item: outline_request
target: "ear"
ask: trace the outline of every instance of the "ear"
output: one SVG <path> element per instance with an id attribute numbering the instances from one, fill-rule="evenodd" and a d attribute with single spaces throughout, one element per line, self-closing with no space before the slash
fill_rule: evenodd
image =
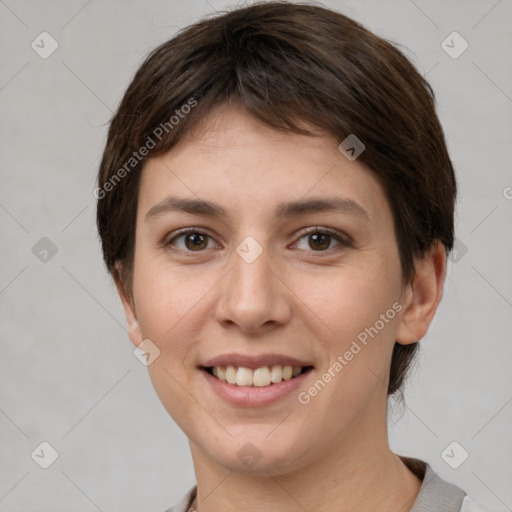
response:
<path id="1" fill-rule="evenodd" d="M 397 330 L 395 336 L 396 341 L 401 344 L 406 345 L 419 341 L 426 334 L 442 297 L 443 287 L 446 274 L 446 249 L 439 240 L 423 257 L 415 259 L 415 276 L 404 292 L 403 311 L 397 325 Z"/>
<path id="2" fill-rule="evenodd" d="M 121 278 L 122 263 L 118 260 L 115 264 L 115 270 L 113 274 L 114 281 L 123 306 L 126 318 L 129 337 L 133 344 L 137 347 L 143 341 L 143 337 L 141 331 L 137 318 L 134 301 L 133 297 L 128 294 Z"/>

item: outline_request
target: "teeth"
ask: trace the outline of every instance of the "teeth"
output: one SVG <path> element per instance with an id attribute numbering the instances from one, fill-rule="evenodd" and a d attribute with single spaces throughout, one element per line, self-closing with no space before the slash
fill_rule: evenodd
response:
<path id="1" fill-rule="evenodd" d="M 274 383 L 278 383 L 282 381 L 283 368 L 280 366 L 273 366 L 271 372 L 271 381 Z"/>
<path id="2" fill-rule="evenodd" d="M 236 378 L 237 372 L 235 367 L 233 366 L 227 366 L 226 368 L 225 377 L 227 382 L 231 384 L 236 384 Z"/>
<path id="3" fill-rule="evenodd" d="M 253 384 L 252 385 L 260 387 L 266 386 L 270 385 L 271 381 L 271 375 L 270 371 L 268 367 L 263 367 L 256 369 L 252 372 L 248 371 L 252 374 L 252 382 L 250 381 L 249 385 Z"/>
<path id="4" fill-rule="evenodd" d="M 263 387 L 282 382 L 284 380 L 288 380 L 300 374 L 303 368 L 301 367 L 284 366 L 276 365 L 271 367 L 267 366 L 261 367 L 253 370 L 245 367 L 237 367 L 230 365 L 225 367 L 217 366 L 212 368 L 213 375 L 222 381 L 239 386 L 250 386 Z"/>
<path id="5" fill-rule="evenodd" d="M 253 373 L 251 369 L 245 368 L 243 367 L 239 367 L 237 372 L 236 375 L 236 384 L 239 386 L 248 386 L 252 385 L 253 377 Z"/>
<path id="6" fill-rule="evenodd" d="M 288 380 L 292 378 L 293 370 L 294 369 L 290 366 L 285 366 L 283 369 L 283 378 L 284 380 Z"/>
<path id="7" fill-rule="evenodd" d="M 225 381 L 226 379 L 226 372 L 225 368 L 221 367 L 216 367 L 217 369 L 217 374 L 216 376 L 221 380 Z"/>

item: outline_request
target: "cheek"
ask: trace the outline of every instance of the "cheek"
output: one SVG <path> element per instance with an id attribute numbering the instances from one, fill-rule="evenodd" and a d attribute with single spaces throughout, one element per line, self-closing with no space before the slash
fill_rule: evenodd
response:
<path id="1" fill-rule="evenodd" d="M 198 327 L 204 319 L 204 300 L 206 292 L 214 285 L 198 276 L 191 278 L 190 271 L 186 276 L 176 268 L 172 269 L 166 268 L 153 262 L 144 266 L 142 258 L 134 277 L 134 291 L 136 299 L 138 320 L 142 335 L 155 343 L 160 350 L 160 354 L 148 368 L 152 384 L 162 404 L 182 429 L 189 431 L 191 427 L 188 411 L 194 410 L 198 405 L 187 390 L 192 388 L 193 377 L 187 370 L 187 358 L 198 337 Z"/>
<path id="2" fill-rule="evenodd" d="M 323 325 L 322 332 L 329 334 L 336 339 L 346 340 L 355 336 L 364 329 L 373 325 L 379 319 L 381 314 L 385 314 L 400 297 L 399 292 L 399 275 L 395 269 L 385 268 L 376 264 L 372 264 L 358 267 L 349 265 L 311 276 L 297 273 L 293 279 L 292 289 L 310 311 L 309 315 L 317 318 L 319 325 Z M 386 322 L 386 328 L 390 327 L 393 322 Z"/>
<path id="3" fill-rule="evenodd" d="M 214 276 L 207 272 L 191 272 L 189 267 L 181 270 L 178 266 L 171 267 L 154 263 L 144 265 L 141 259 L 141 264 L 135 274 L 134 291 L 136 297 L 139 322 L 143 335 L 159 343 L 160 348 L 165 348 L 170 344 L 179 350 L 175 345 L 184 340 L 190 339 L 186 332 L 188 328 L 193 328 L 204 313 L 203 308 L 208 291 L 214 287 L 216 281 Z"/>
<path id="4" fill-rule="evenodd" d="M 332 380 L 333 384 L 329 386 L 330 391 L 323 393 L 320 401 L 340 400 L 337 396 L 342 390 L 344 397 L 341 401 L 352 411 L 359 401 L 366 403 L 370 394 L 381 387 L 380 382 L 385 380 L 389 368 L 394 342 L 395 325 L 399 303 L 399 269 L 386 268 L 374 263 L 366 266 L 346 265 L 324 275 L 319 274 L 313 278 L 296 277 L 293 288 L 298 296 L 302 297 L 306 305 L 302 310 L 303 318 L 309 318 L 309 330 L 314 334 L 316 343 L 326 355 L 322 370 L 331 373 L 325 377 Z"/>

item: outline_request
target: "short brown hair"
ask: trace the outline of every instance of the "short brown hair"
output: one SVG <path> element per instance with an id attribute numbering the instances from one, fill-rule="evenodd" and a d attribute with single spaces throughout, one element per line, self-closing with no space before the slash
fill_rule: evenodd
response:
<path id="1" fill-rule="evenodd" d="M 357 159 L 371 169 L 380 180 L 392 209 L 404 283 L 410 283 L 414 275 L 414 257 L 422 255 L 439 240 L 450 251 L 454 242 L 453 223 L 456 183 L 443 132 L 435 110 L 435 96 L 429 84 L 395 45 L 377 36 L 343 14 L 318 6 L 277 1 L 255 4 L 203 20 L 181 31 L 173 38 L 152 51 L 137 71 L 112 119 L 98 177 L 97 225 L 108 272 L 122 281 L 130 298 L 132 293 L 136 215 L 141 171 L 146 159 L 169 150 L 194 130 L 212 109 L 223 104 L 240 104 L 253 116 L 274 129 L 313 135 L 305 126 L 311 126 L 342 141 L 352 133 L 365 144 L 365 150 Z M 399 390 L 419 344 L 403 345 L 395 342 L 388 386 L 388 395 Z M 177 117 L 184 105 L 195 105 L 174 124 L 170 120 Z M 152 141 L 151 152 L 143 158 L 138 152 L 148 145 Z"/>

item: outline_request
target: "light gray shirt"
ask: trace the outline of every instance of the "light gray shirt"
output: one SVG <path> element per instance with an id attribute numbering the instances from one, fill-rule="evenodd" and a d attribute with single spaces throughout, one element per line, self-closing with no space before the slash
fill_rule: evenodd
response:
<path id="1" fill-rule="evenodd" d="M 413 506 L 410 512 L 484 512 L 486 511 L 467 495 L 463 490 L 441 478 L 431 467 L 428 463 L 418 459 L 400 456 L 402 460 L 416 476 L 422 480 L 422 484 Z M 190 508 L 196 496 L 197 490 L 196 484 L 181 500 L 172 507 L 164 512 L 195 512 Z"/>

